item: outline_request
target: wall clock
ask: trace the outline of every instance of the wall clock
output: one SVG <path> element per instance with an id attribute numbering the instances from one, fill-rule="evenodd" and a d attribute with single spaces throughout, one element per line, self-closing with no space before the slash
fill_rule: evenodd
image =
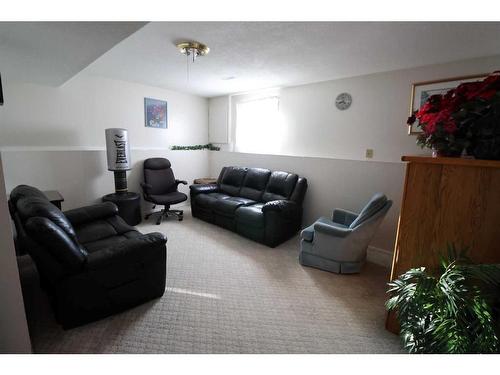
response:
<path id="1" fill-rule="evenodd" d="M 350 94 L 348 93 L 342 93 L 338 95 L 335 102 L 336 107 L 340 110 L 345 110 L 349 108 L 352 103 L 352 98 Z"/>

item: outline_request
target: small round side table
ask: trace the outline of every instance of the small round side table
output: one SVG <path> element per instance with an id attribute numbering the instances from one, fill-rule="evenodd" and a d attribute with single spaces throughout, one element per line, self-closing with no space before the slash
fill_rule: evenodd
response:
<path id="1" fill-rule="evenodd" d="M 102 199 L 103 203 L 104 202 L 108 201 L 116 204 L 118 208 L 119 212 L 119 216 L 122 217 L 127 224 L 134 226 L 138 224 L 142 221 L 141 209 L 140 204 L 140 195 L 136 193 L 130 192 L 124 193 L 114 193 L 105 195 Z"/>

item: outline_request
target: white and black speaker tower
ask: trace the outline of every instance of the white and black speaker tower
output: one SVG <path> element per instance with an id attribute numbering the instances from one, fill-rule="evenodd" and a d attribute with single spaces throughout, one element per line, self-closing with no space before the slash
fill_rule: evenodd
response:
<path id="1" fill-rule="evenodd" d="M 131 169 L 130 146 L 129 144 L 128 133 L 126 129 L 118 128 L 110 128 L 105 130 L 106 138 L 107 161 L 108 169 L 109 170 L 114 172 L 115 188 L 116 194 L 122 194 L 128 192 L 126 172 Z"/>

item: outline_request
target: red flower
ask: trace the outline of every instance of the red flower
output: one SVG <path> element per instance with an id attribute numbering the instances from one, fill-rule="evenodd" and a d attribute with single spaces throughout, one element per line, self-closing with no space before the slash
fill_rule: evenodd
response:
<path id="1" fill-rule="evenodd" d="M 432 104 L 428 101 L 423 105 L 422 105 L 420 109 L 416 115 L 416 117 L 420 119 L 421 116 L 430 112 L 434 109 Z"/>
<path id="2" fill-rule="evenodd" d="M 491 89 L 484 91 L 479 94 L 478 96 L 479 98 L 487 100 L 492 98 L 497 92 L 497 90 L 495 89 Z"/>
<path id="3" fill-rule="evenodd" d="M 415 119 L 419 119 L 419 125 L 423 132 L 417 139 L 417 145 L 460 151 L 467 142 L 473 142 L 475 129 L 470 127 L 479 117 L 489 115 L 493 107 L 500 102 L 500 71 L 496 71 L 480 82 L 467 82 L 447 91 L 444 95 L 434 95 L 429 98 L 414 115 L 408 119 L 408 123 L 413 123 Z M 450 137 L 451 133 L 455 136 Z"/>
<path id="4" fill-rule="evenodd" d="M 449 120 L 445 122 L 443 128 L 444 126 L 444 129 L 447 133 L 452 134 L 456 131 L 457 127 L 455 122 L 453 120 Z"/>
<path id="5" fill-rule="evenodd" d="M 434 134 L 436 130 L 436 124 L 435 122 L 431 122 L 424 125 L 423 129 L 424 133 L 428 136 Z"/>
<path id="6" fill-rule="evenodd" d="M 423 114 L 423 115 L 419 117 L 419 121 L 423 123 L 432 123 L 436 121 L 436 116 L 437 118 L 438 113 L 430 113 L 428 114 Z"/>

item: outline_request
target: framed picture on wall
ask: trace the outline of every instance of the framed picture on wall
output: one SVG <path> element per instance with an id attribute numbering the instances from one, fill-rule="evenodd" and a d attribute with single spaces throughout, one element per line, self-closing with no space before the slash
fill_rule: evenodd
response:
<path id="1" fill-rule="evenodd" d="M 410 116 L 424 104 L 430 96 L 438 94 L 444 94 L 449 90 L 455 88 L 461 84 L 467 82 L 473 82 L 480 81 L 486 78 L 488 74 L 477 74 L 479 75 L 474 75 L 429 81 L 413 83 L 411 89 L 410 107 L 409 116 Z M 408 135 L 417 134 L 421 132 L 418 126 L 418 120 L 412 125 L 408 125 Z"/>
<path id="2" fill-rule="evenodd" d="M 144 98 L 145 127 L 160 128 L 167 129 L 167 102 L 161 100 L 149 98 Z"/>

